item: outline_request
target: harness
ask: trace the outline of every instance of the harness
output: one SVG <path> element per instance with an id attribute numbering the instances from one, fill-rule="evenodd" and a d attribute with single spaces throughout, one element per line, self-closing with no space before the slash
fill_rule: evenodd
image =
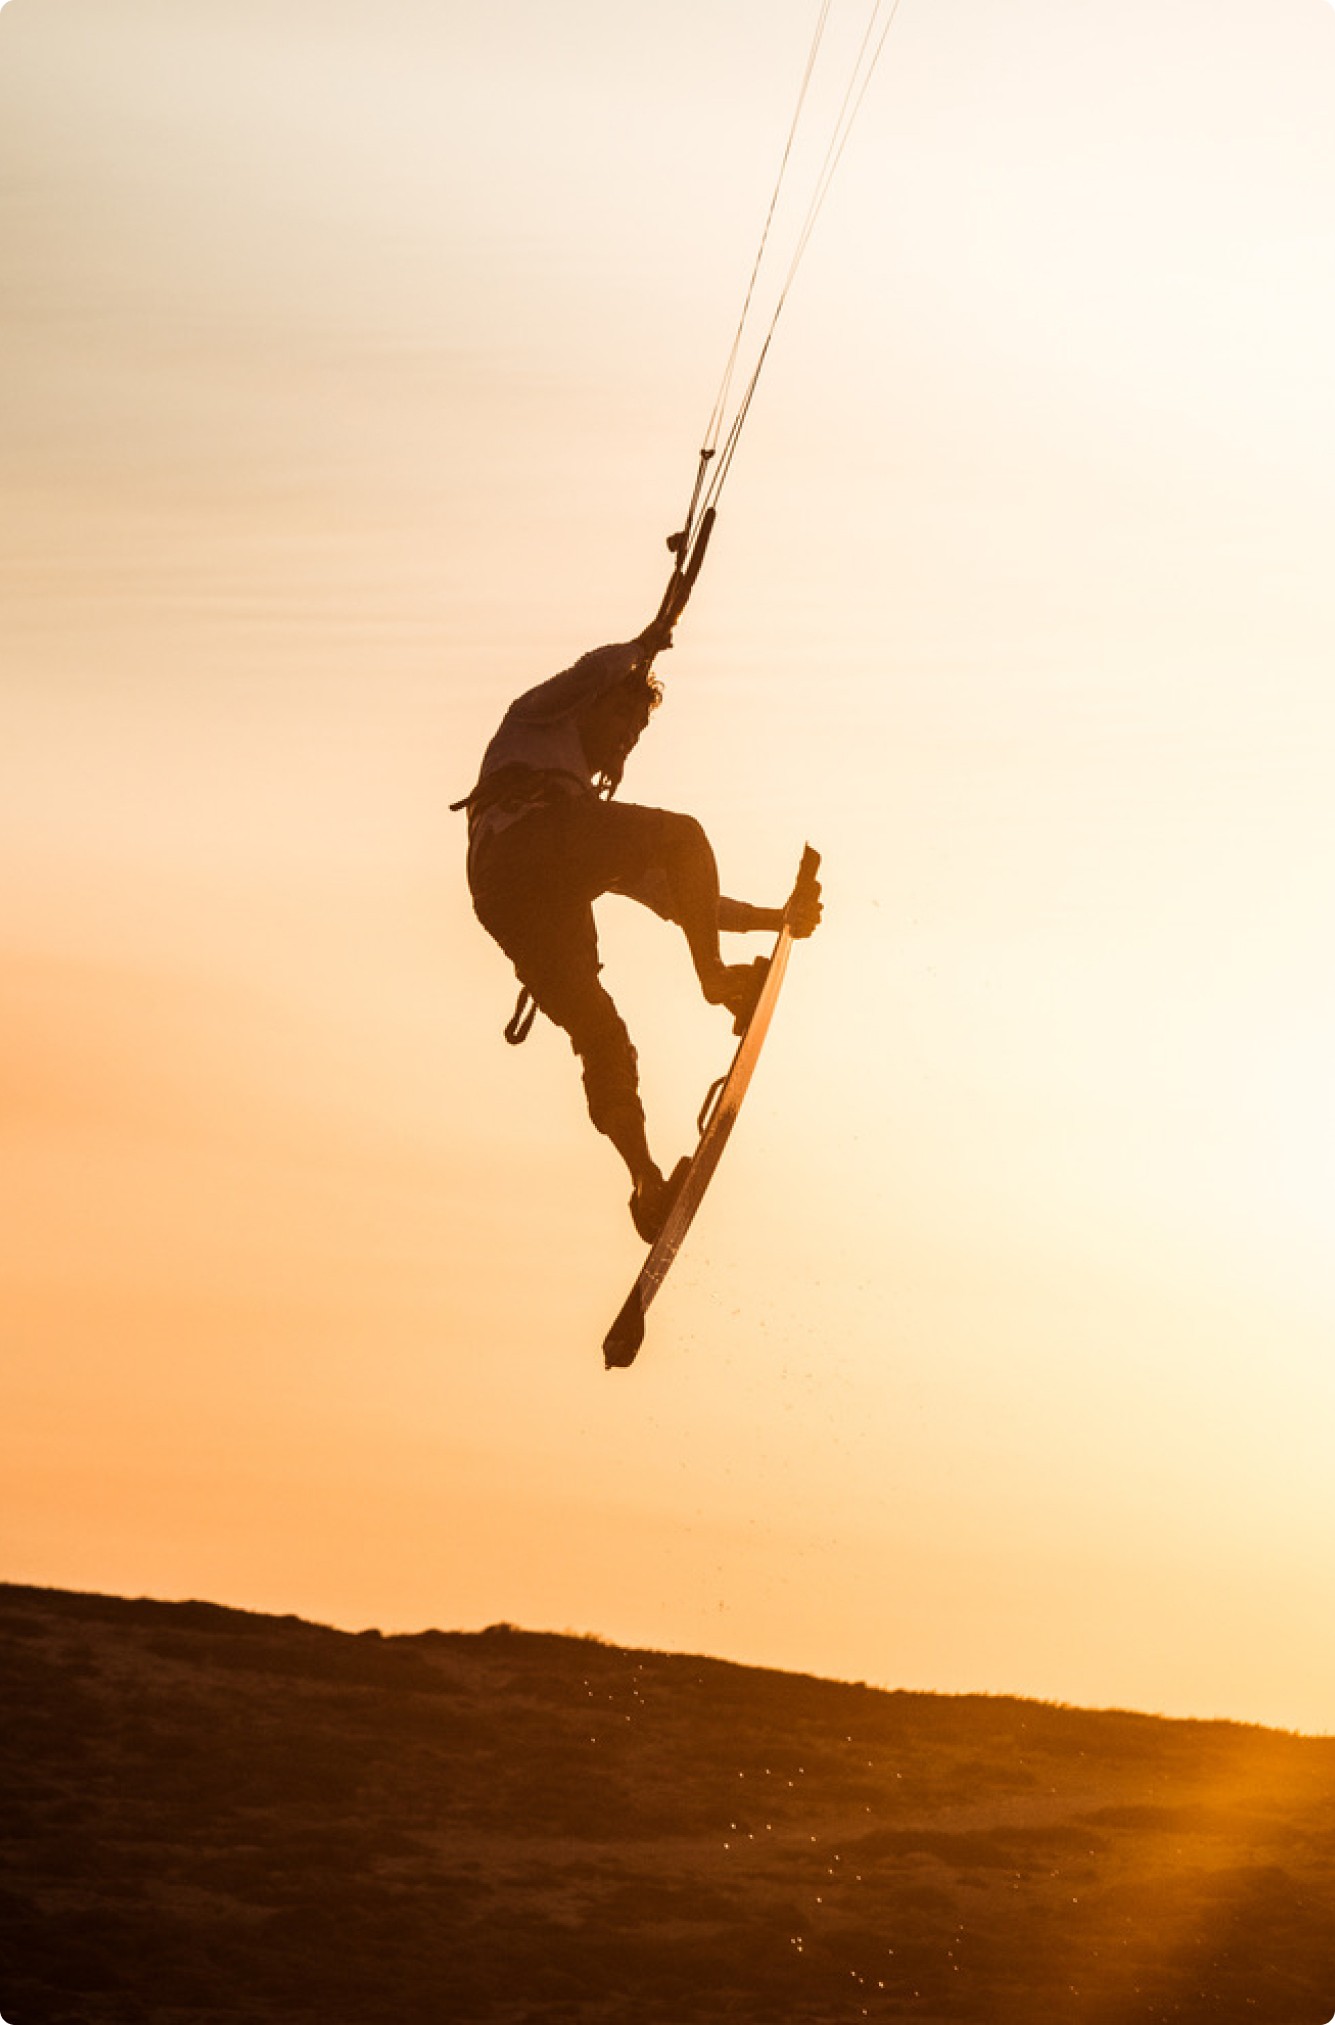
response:
<path id="1" fill-rule="evenodd" d="M 471 846 L 479 818 L 494 810 L 502 810 L 514 820 L 549 803 L 554 793 L 554 777 L 550 772 L 515 764 L 503 767 L 481 778 L 467 796 L 449 805 L 450 813 L 466 812 Z M 510 1018 L 503 1029 L 504 1039 L 512 1046 L 521 1045 L 527 1038 L 536 1019 L 538 1008 L 527 986 L 522 986 Z"/>

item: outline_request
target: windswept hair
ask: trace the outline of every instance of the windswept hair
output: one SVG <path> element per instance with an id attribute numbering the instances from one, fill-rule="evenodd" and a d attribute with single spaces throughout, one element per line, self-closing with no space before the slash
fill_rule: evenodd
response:
<path id="1" fill-rule="evenodd" d="M 649 669 L 636 667 L 624 678 L 624 686 L 630 694 L 642 703 L 643 715 L 633 727 L 623 747 L 595 777 L 595 790 L 605 799 L 610 799 L 618 791 L 628 756 L 649 718 L 663 701 L 664 689 L 661 680 Z"/>

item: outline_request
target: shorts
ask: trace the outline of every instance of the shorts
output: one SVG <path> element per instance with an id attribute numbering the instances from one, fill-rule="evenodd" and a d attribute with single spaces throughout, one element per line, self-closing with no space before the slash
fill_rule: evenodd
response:
<path id="1" fill-rule="evenodd" d="M 668 867 L 672 857 L 703 844 L 703 833 L 692 817 L 578 794 L 545 803 L 502 828 L 478 834 L 468 863 L 476 916 L 508 956 L 537 1007 L 567 1034 L 582 1063 L 588 1109 L 596 1128 L 619 1139 L 630 1120 L 644 1121 L 639 1099 L 636 1051 L 612 999 L 603 987 L 593 902 L 608 891 L 634 898 L 668 920 L 678 920 Z"/>
<path id="2" fill-rule="evenodd" d="M 668 920 L 677 919 L 666 864 L 680 827 L 696 828 L 692 818 L 581 794 L 562 797 L 537 808 L 495 834 L 481 838 L 470 857 L 469 876 L 476 916 L 510 958 L 520 979 L 546 1014 L 572 1033 L 571 1019 L 562 1016 L 568 996 L 596 978 L 601 966 L 592 903 L 609 891 L 634 898 Z"/>

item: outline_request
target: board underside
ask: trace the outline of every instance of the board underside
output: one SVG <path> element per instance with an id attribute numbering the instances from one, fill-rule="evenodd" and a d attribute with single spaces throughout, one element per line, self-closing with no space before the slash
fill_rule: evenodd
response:
<path id="1" fill-rule="evenodd" d="M 727 1143 L 767 1035 L 787 967 L 793 936 L 786 923 L 778 934 L 766 977 L 744 1034 L 739 1041 L 718 1098 L 707 1115 L 685 1179 L 636 1280 L 602 1346 L 607 1369 L 631 1365 L 643 1341 L 646 1314 L 682 1244 Z M 813 879 L 820 859 L 808 845 L 798 876 L 799 887 L 804 879 Z"/>

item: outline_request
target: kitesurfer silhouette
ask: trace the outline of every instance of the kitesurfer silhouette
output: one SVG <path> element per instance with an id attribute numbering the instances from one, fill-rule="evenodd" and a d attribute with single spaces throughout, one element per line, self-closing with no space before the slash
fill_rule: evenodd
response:
<path id="1" fill-rule="evenodd" d="M 670 1206 L 677 1175 L 667 1182 L 649 1150 L 634 1045 L 611 997 L 602 985 L 593 901 L 610 892 L 630 897 L 682 927 L 705 1000 L 726 1008 L 742 1032 L 763 981 L 766 961 L 727 965 L 720 954 L 719 933 L 780 929 L 786 909 L 754 906 L 721 896 L 715 855 L 703 828 L 692 816 L 613 801 L 625 764 L 662 696 L 652 660 L 671 645 L 671 627 L 659 620 L 630 642 L 599 647 L 513 702 L 485 751 L 477 784 L 465 801 L 469 824 L 468 879 L 477 918 L 505 952 L 535 1006 L 566 1032 L 581 1063 L 590 1119 L 620 1152 L 632 1179 L 631 1216 L 642 1239 L 652 1244 Z M 786 911 L 791 933 L 809 937 L 821 918 L 819 886 Z"/>

